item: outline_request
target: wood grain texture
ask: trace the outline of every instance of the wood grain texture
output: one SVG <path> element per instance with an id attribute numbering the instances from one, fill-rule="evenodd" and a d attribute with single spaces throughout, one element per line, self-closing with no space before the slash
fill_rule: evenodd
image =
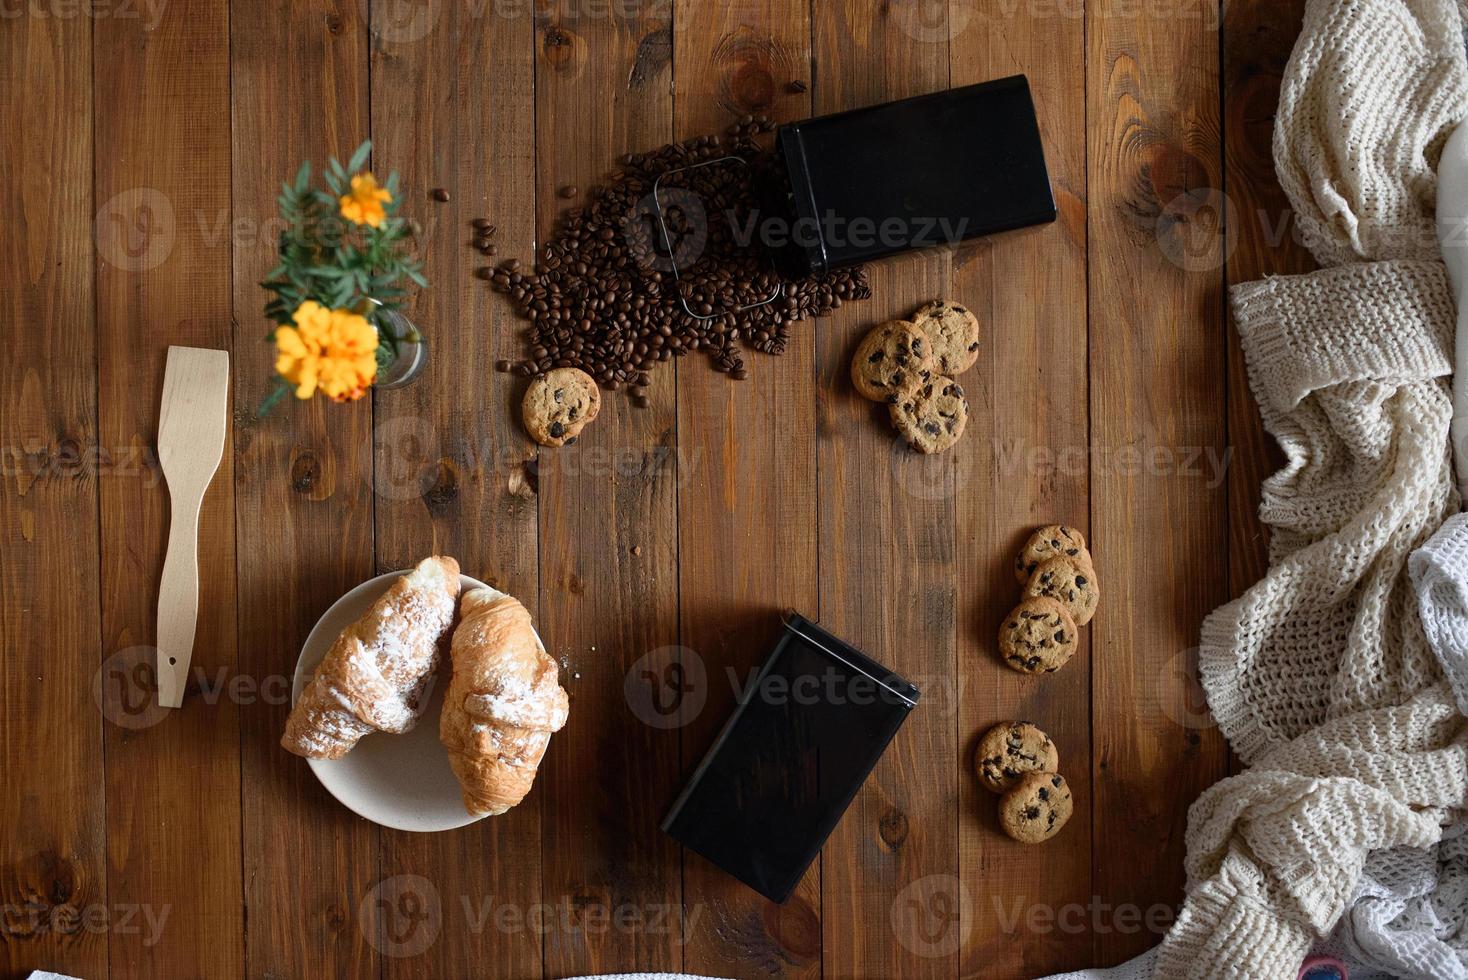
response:
<path id="1" fill-rule="evenodd" d="M 1089 496 L 1086 275 L 1086 165 L 1084 24 L 1063 5 L 995 3 L 953 8 L 951 61 L 955 86 L 1023 72 L 1031 85 L 1058 215 L 1056 223 L 963 245 L 957 250 L 951 296 L 977 313 L 984 328 L 977 366 L 960 377 L 973 409 L 967 433 L 956 449 L 953 490 L 958 514 L 959 662 L 963 682 L 958 737 L 959 828 L 965 900 L 971 903 L 972 932 L 961 953 L 961 976 L 1034 977 L 1090 965 L 1091 815 L 1090 629 L 1082 629 L 1080 650 L 1057 674 L 1033 678 L 1010 670 L 999 658 L 996 638 L 1002 620 L 1020 598 L 1012 560 L 1026 537 L 1038 525 L 1061 522 L 1088 532 Z M 1033 721 L 1054 738 L 1076 804 L 1071 824 L 1040 849 L 1012 842 L 998 827 L 997 800 L 973 778 L 976 741 L 993 725 L 1016 719 Z M 1126 601 L 1114 592 L 1105 597 L 1103 610 Z"/>
<path id="2" fill-rule="evenodd" d="M 565 685 L 572 698 L 570 719 L 553 744 L 538 786 L 545 806 L 544 901 L 557 909 L 587 910 L 559 920 L 545 938 L 547 976 L 606 972 L 618 968 L 664 970 L 679 968 L 682 923 L 678 849 L 658 826 L 680 778 L 678 731 L 640 719 L 624 694 L 624 682 L 677 644 L 677 504 L 678 484 L 676 392 L 672 365 L 664 362 L 651 372 L 650 405 L 637 409 L 623 392 L 604 392 L 600 415 L 573 446 L 539 452 L 542 616 L 553 654 L 567 665 Z M 627 152 L 653 149 L 671 139 L 671 4 L 607 4 L 565 0 L 540 5 L 536 21 L 537 224 L 541 242 L 549 239 L 565 201 L 557 192 L 566 185 L 589 189 Z M 628 908 L 627 926 L 595 927 L 588 915 L 613 913 Z"/>
<path id="3" fill-rule="evenodd" d="M 1203 616 L 1227 598 L 1227 486 L 1209 463 L 1223 458 L 1225 439 L 1223 259 L 1214 221 L 1221 179 L 1217 5 L 1191 4 L 1120 10 L 1087 20 L 1087 91 L 1093 547 L 1104 602 L 1091 627 L 1093 668 L 1094 886 L 1113 911 L 1094 937 L 1099 962 L 1116 963 L 1153 946 L 1181 899 L 1187 805 L 1226 772 L 1226 745 L 1197 698 L 1197 634 Z"/>
<path id="4" fill-rule="evenodd" d="M 819 611 L 815 439 L 816 399 L 814 361 L 818 321 L 808 320 L 794 326 L 787 351 L 777 358 L 746 351 L 749 378 L 741 383 L 712 370 L 703 357 L 687 358 L 678 369 L 678 438 L 684 468 L 679 497 L 679 583 L 682 645 L 699 662 L 702 691 L 692 697 L 683 732 L 683 771 L 692 772 L 735 706 L 737 692 L 729 677 L 749 680 L 780 631 L 780 611 L 789 607 L 813 617 Z M 677 5 L 673 71 L 678 138 L 717 134 L 746 114 L 765 114 L 782 121 L 804 118 L 810 111 L 810 94 L 790 91 L 791 81 L 809 82 L 810 26 L 807 6 L 774 0 L 745 0 L 716 4 L 686 0 Z M 691 928 L 685 969 L 700 975 L 819 976 L 821 971 L 820 878 L 818 861 L 783 906 L 767 901 L 694 853 L 684 853 L 684 902 Z"/>
<path id="5" fill-rule="evenodd" d="M 520 597 L 534 610 L 537 590 L 536 501 L 524 492 L 522 462 L 529 455 L 512 410 L 512 384 L 491 366 L 515 346 L 509 311 L 472 274 L 470 220 L 486 215 L 498 224 L 500 249 L 527 248 L 533 240 L 533 38 L 529 6 L 437 4 L 429 6 L 373 5 L 372 108 L 375 165 L 402 174 L 405 212 L 421 222 L 420 252 L 431 286 L 418 294 L 407 312 L 428 338 L 430 362 L 422 378 L 406 389 L 376 393 L 377 542 L 379 570 L 406 568 L 432 552 L 454 555 L 466 573 Z M 485 976 L 537 976 L 542 970 L 542 940 L 533 917 L 541 898 L 542 782 L 524 803 L 507 813 L 452 832 L 430 835 L 382 831 L 384 977 L 436 978 L 462 974 L 470 962 Z M 413 929 L 438 929 L 421 953 Z M 427 919 L 417 924 L 413 901 L 420 902 Z M 432 191 L 448 190 L 448 202 L 434 201 Z M 560 735 L 549 751 L 561 751 Z"/>
<path id="6" fill-rule="evenodd" d="M 942 250 L 905 255 L 870 267 L 873 301 L 849 304 L 816 328 L 818 494 L 822 625 L 919 686 L 922 698 L 829 840 L 822 854 L 823 972 L 832 977 L 954 976 L 959 946 L 964 938 L 957 830 L 958 704 L 955 638 L 958 628 L 954 497 L 930 488 L 951 485 L 959 456 L 921 457 L 909 451 L 890 426 L 886 406 L 861 399 L 848 380 L 851 350 L 868 328 L 948 292 L 952 255 Z M 912 3 L 875 5 L 854 0 L 823 0 L 812 7 L 815 44 L 814 111 L 822 114 L 943 89 L 949 85 L 947 21 L 928 23 L 935 5 Z"/>
<path id="7" fill-rule="evenodd" d="M 142 18 L 98 20 L 94 37 L 95 175 L 98 214 L 97 318 L 99 347 L 101 440 L 108 446 L 154 446 L 167 345 L 231 349 L 230 112 L 228 8 L 220 4 L 185 0 L 168 4 L 151 30 Z M 182 707 L 140 729 L 108 727 L 107 750 L 108 902 L 135 905 L 165 919 L 160 933 L 115 931 L 110 938 L 110 976 L 202 976 L 226 978 L 242 975 L 239 709 L 217 686 L 236 671 L 235 546 L 232 440 L 227 435 L 223 461 L 204 499 L 199 522 L 200 607 L 191 674 Z M 169 504 L 162 481 L 149 476 L 101 482 L 102 636 L 105 655 L 152 644 Z"/>
<path id="8" fill-rule="evenodd" d="M 1255 515 L 1259 482 L 1278 462 L 1259 422 L 1225 304 L 1225 285 L 1312 268 L 1274 177 L 1268 147 L 1279 77 L 1297 33 L 1304 0 L 1092 5 L 963 0 L 373 2 L 172 0 L 131 17 L 0 16 L 1 329 L 12 347 L 0 374 L 0 746 L 1 977 L 41 968 L 101 977 L 545 977 L 667 968 L 727 977 L 1020 977 L 1124 959 L 1155 943 L 1180 898 L 1186 807 L 1229 766 L 1196 684 L 1197 629 L 1205 613 L 1255 581 L 1268 543 Z M 793 119 L 1017 73 L 1030 76 L 1061 216 L 1056 224 L 874 266 L 874 299 L 796 328 L 783 358 L 748 353 L 749 381 L 732 382 L 695 357 L 654 370 L 649 409 L 612 392 L 576 447 L 538 451 L 519 426 L 523 381 L 491 367 L 519 355 L 522 324 L 472 273 L 469 220 L 497 223 L 498 258 L 530 261 L 563 206 L 561 186 L 591 187 L 622 153 L 718 129 L 745 111 Z M 331 800 L 303 763 L 278 747 L 300 642 L 327 605 L 378 569 L 401 568 L 436 550 L 526 600 L 563 671 L 573 709 L 524 805 L 450 835 L 381 832 Z M 774 907 L 659 832 L 666 805 L 733 705 L 734 686 L 765 650 L 781 606 L 797 607 L 921 686 L 923 699 L 789 904 Z M 306 158 L 344 157 L 370 133 L 378 172 L 399 169 L 432 286 L 409 309 L 430 339 L 430 367 L 414 386 L 351 405 L 289 403 L 255 417 L 273 374 L 258 281 L 273 261 L 277 186 Z M 168 344 L 232 349 L 232 433 L 201 513 L 201 612 L 189 694 L 177 713 L 152 704 L 155 602 L 170 508 L 153 449 Z M 947 295 L 981 314 L 984 349 L 963 382 L 974 413 L 963 441 L 936 460 L 910 455 L 846 377 L 851 348 L 871 324 Z M 1082 653 L 1061 673 L 1039 681 L 1007 672 L 995 659 L 993 634 L 1018 592 L 1008 562 L 1027 529 L 1053 518 L 1088 528 L 1105 596 Z M 1072 826 L 1043 849 L 1010 845 L 970 772 L 977 735 L 1011 716 L 1038 722 L 1055 736 L 1079 806 Z M 697 660 L 702 708 L 681 727 L 648 723 L 635 692 L 669 695 Z"/>
<path id="9" fill-rule="evenodd" d="M 268 294 L 257 285 L 276 261 L 277 193 L 307 158 L 318 173 L 332 154 L 345 160 L 367 134 L 367 26 L 357 7 L 319 0 L 265 0 L 234 5 L 230 27 L 232 103 L 233 209 L 239 231 L 234 240 L 235 428 L 239 659 L 248 694 L 241 703 L 242 827 L 247 975 L 254 977 L 376 976 L 380 963 L 359 911 L 377 876 L 377 829 L 335 803 L 302 760 L 280 748 L 296 658 L 315 621 L 337 598 L 373 573 L 371 405 L 286 400 L 262 420 L 255 411 L 274 383 L 272 347 L 264 340 L 271 325 L 261 313 Z"/>
<path id="10" fill-rule="evenodd" d="M 1225 189 L 1231 235 L 1224 243 L 1227 251 L 1227 284 L 1231 286 L 1271 275 L 1304 273 L 1316 267 L 1308 251 L 1301 243 L 1290 205 L 1278 183 L 1273 163 L 1272 136 L 1282 74 L 1300 29 L 1305 0 L 1246 0 L 1227 4 L 1223 26 L 1223 60 Z M 1229 516 L 1230 597 L 1237 596 L 1261 578 L 1267 566 L 1268 534 L 1257 517 L 1262 480 L 1283 465 L 1283 455 L 1262 427 L 1238 339 L 1230 319 L 1228 346 Z"/>
<path id="11" fill-rule="evenodd" d="M 0 973 L 20 975 L 39 962 L 71 975 L 105 976 L 109 931 L 85 928 L 81 915 L 107 909 L 101 699 L 109 683 L 99 649 L 98 483 L 115 465 L 98 443 L 93 273 L 91 22 L 85 18 L 0 18 L 0 119 L 0 215 L 0 255 L 0 333 L 11 347 L 0 372 L 0 663 L 0 765 L 7 789 L 0 793 L 0 905 L 7 913 L 0 931 Z"/>

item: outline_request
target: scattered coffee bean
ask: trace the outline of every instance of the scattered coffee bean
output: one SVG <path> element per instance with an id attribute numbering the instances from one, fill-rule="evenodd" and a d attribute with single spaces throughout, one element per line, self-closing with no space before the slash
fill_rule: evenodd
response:
<path id="1" fill-rule="evenodd" d="M 567 185 L 560 190 L 560 196 L 565 199 L 574 199 L 579 195 L 580 191 L 576 185 Z"/>
<path id="2" fill-rule="evenodd" d="M 790 82 L 787 87 L 788 91 L 794 94 L 800 94 L 804 93 L 808 90 L 808 86 L 805 81 L 797 79 Z"/>
<path id="3" fill-rule="evenodd" d="M 698 350 L 708 355 L 715 369 L 739 381 L 748 377 L 740 345 L 775 355 L 785 351 L 792 323 L 828 314 L 846 301 L 866 299 L 871 295 L 865 271 L 859 267 L 799 280 L 785 280 L 771 269 L 768 258 L 736 237 L 756 206 L 753 176 L 773 160 L 757 139 L 776 128 L 767 116 L 745 115 L 722 136 L 704 136 L 621 158 L 622 168 L 587 192 L 585 205 L 565 210 L 552 237 L 542 245 L 530 270 L 514 258 L 487 272 L 491 287 L 509 297 L 519 315 L 527 321 L 525 358 L 510 367 L 517 375 L 530 376 L 558 367 L 580 367 L 608 392 L 628 388 L 637 406 L 647 405 L 648 372 L 658 363 Z M 697 196 L 706 214 L 720 217 L 701 226 L 673 203 L 663 215 L 669 233 L 664 238 L 651 202 L 652 185 L 661 176 L 665 187 L 682 187 Z M 675 278 L 669 258 L 682 248 L 691 252 Z M 749 166 L 711 164 L 728 155 L 741 157 Z M 562 196 L 579 196 L 579 188 L 566 187 Z"/>
<path id="4" fill-rule="evenodd" d="M 494 227 L 488 219 L 482 217 L 473 219 L 471 223 L 472 227 L 483 236 L 493 235 L 494 231 Z"/>
<path id="5" fill-rule="evenodd" d="M 450 193 L 444 188 L 436 188 L 431 191 L 432 199 L 438 202 L 448 202 L 450 199 Z"/>
<path id="6" fill-rule="evenodd" d="M 506 359 L 501 359 L 496 361 L 495 366 L 496 370 L 500 372 L 509 372 L 511 369 L 511 362 Z"/>

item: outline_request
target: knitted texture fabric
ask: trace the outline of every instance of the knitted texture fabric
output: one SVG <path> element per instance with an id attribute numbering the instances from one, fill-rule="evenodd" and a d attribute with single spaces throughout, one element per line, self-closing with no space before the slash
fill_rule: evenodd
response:
<path id="1" fill-rule="evenodd" d="M 1200 658 L 1202 681 L 1215 717 L 1248 770 L 1209 789 L 1189 811 L 1186 904 L 1159 951 L 1155 977 L 1293 980 L 1308 950 L 1369 899 L 1361 890 L 1379 851 L 1432 848 L 1468 801 L 1468 732 L 1425 635 L 1407 569 L 1408 557 L 1458 508 L 1449 452 L 1451 349 L 1456 313 L 1434 236 L 1435 164 L 1445 138 L 1468 113 L 1468 76 L 1460 12 L 1451 0 L 1311 0 L 1282 85 L 1275 134 L 1275 164 L 1308 246 L 1325 270 L 1234 287 L 1230 299 L 1263 423 L 1283 449 L 1287 464 L 1263 484 L 1261 518 L 1271 529 L 1270 567 L 1262 581 L 1204 621 Z"/>
<path id="2" fill-rule="evenodd" d="M 1274 159 L 1279 182 L 1290 199 L 1303 241 L 1322 266 L 1377 259 L 1439 259 L 1435 222 L 1436 162 L 1446 138 L 1463 117 L 1468 88 L 1459 8 L 1446 0 L 1311 0 L 1306 7 L 1302 29 L 1282 82 L 1274 134 Z"/>
<path id="3" fill-rule="evenodd" d="M 1450 518 L 1425 546 L 1410 557 L 1409 570 L 1418 597 L 1419 613 L 1428 642 L 1447 675 L 1460 711 L 1468 716 L 1468 514 Z"/>

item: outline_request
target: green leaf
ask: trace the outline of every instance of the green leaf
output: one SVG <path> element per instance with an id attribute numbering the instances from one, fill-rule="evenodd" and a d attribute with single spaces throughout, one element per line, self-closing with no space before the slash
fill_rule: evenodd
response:
<path id="1" fill-rule="evenodd" d="M 256 413 L 258 418 L 264 418 L 281 400 L 290 390 L 290 385 L 283 379 L 279 379 L 274 387 L 262 401 Z"/>
<path id="2" fill-rule="evenodd" d="M 363 142 L 352 155 L 346 169 L 350 173 L 356 173 L 362 170 L 367 162 L 372 146 L 370 139 Z"/>

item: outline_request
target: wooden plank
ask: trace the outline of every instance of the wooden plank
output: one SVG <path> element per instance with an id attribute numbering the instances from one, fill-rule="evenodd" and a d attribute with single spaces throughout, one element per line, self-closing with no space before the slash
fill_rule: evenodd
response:
<path id="1" fill-rule="evenodd" d="M 876 322 L 910 313 L 920 303 L 948 293 L 951 254 L 941 250 L 895 258 L 871 267 L 872 301 L 848 305 L 817 328 L 817 434 L 821 623 L 918 685 L 925 695 L 828 841 L 822 860 L 823 971 L 829 976 L 954 976 L 964 930 L 951 911 L 961 906 L 957 828 L 956 525 L 954 499 L 926 488 L 954 479 L 959 455 L 946 454 L 933 463 L 909 452 L 891 429 L 885 406 L 861 400 L 849 382 L 849 357 L 860 336 Z M 876 5 L 855 0 L 823 0 L 813 6 L 815 65 L 813 110 L 821 114 L 944 89 L 950 82 L 946 12 L 929 4 Z"/>
<path id="2" fill-rule="evenodd" d="M 113 473 L 97 437 L 92 225 L 92 20 L 17 13 L 0 21 L 0 117 L 8 120 L 0 136 L 0 209 L 14 220 L 0 221 L 0 331 L 11 347 L 0 375 L 0 550 L 5 557 L 0 576 L 0 769 L 8 775 L 0 801 L 0 902 L 7 914 L 0 931 L 0 973 L 21 975 L 38 966 L 96 978 L 106 976 L 109 924 L 105 870 L 102 716 L 91 692 L 109 693 L 99 645 L 98 482 Z"/>
<path id="3" fill-rule="evenodd" d="M 159 8 L 155 25 L 140 17 L 99 20 L 94 38 L 95 171 L 98 239 L 97 302 L 100 378 L 100 429 L 103 445 L 149 447 L 155 440 L 166 347 L 171 344 L 231 349 L 229 9 L 223 4 L 184 0 Z M 149 728 L 108 727 L 106 776 L 110 904 L 134 904 L 165 919 L 160 935 L 114 932 L 109 945 L 113 976 L 239 976 L 244 972 L 240 832 L 239 705 L 219 688 L 236 671 L 235 556 L 232 438 L 227 438 L 222 463 L 206 495 L 200 515 L 199 566 L 204 570 L 191 678 L 182 708 L 162 713 Z M 102 640 L 106 655 L 147 647 L 152 641 L 169 506 L 161 479 L 104 480 L 101 486 Z"/>
<path id="4" fill-rule="evenodd" d="M 263 340 L 271 325 L 261 312 L 268 295 L 258 284 L 275 262 L 279 187 L 308 158 L 319 172 L 331 154 L 346 159 L 367 133 L 367 27 L 358 7 L 314 0 L 234 3 L 230 27 L 233 168 L 235 368 L 240 671 L 246 682 L 241 741 L 244 786 L 266 788 L 242 795 L 242 847 L 247 922 L 246 971 L 249 976 L 372 976 L 378 972 L 377 954 L 359 911 L 376 878 L 377 829 L 341 806 L 322 788 L 305 763 L 280 748 L 296 657 L 316 619 L 340 596 L 373 573 L 371 406 L 285 400 L 263 420 L 255 412 L 275 381 L 273 348 Z"/>
<path id="5" fill-rule="evenodd" d="M 1029 78 L 1059 217 L 1055 223 L 959 247 L 951 294 L 978 314 L 985 329 L 977 367 L 962 377 L 974 411 L 964 440 L 953 450 L 958 470 L 952 491 L 958 511 L 959 622 L 976 626 L 959 630 L 960 700 L 958 735 L 959 830 L 965 899 L 972 903 L 972 931 L 961 955 L 962 976 L 1030 978 L 1089 965 L 1090 839 L 1090 629 L 1081 632 L 1081 648 L 1063 671 L 1037 679 L 1008 669 L 998 657 L 995 640 L 1001 620 L 1020 599 L 1012 558 L 1033 527 L 1057 521 L 1087 530 L 1089 506 L 1086 319 L 1086 207 L 1084 34 L 1081 17 L 1055 17 L 1056 8 L 995 2 L 953 8 L 951 60 L 955 87 L 1022 72 Z M 998 829 L 997 800 L 973 777 L 976 742 L 992 725 L 1018 718 L 1035 722 L 1055 740 L 1076 803 L 1071 825 L 1043 848 L 1016 844 Z"/>
<path id="6" fill-rule="evenodd" d="M 794 327 L 786 353 L 777 359 L 747 351 L 748 379 L 740 383 L 712 370 L 701 357 L 685 361 L 678 370 L 678 437 L 682 458 L 688 462 L 679 493 L 679 586 L 682 646 L 702 662 L 703 691 L 689 705 L 682 745 L 684 771 L 691 772 L 733 709 L 737 693 L 726 677 L 750 678 L 778 632 L 780 609 L 793 608 L 813 617 L 818 613 L 815 424 L 815 320 Z M 719 133 L 744 114 L 765 114 L 782 121 L 808 116 L 811 96 L 787 88 L 792 81 L 808 82 L 811 67 L 809 7 L 775 0 L 744 0 L 715 4 L 684 0 L 676 8 L 675 109 L 679 139 Z M 783 906 L 767 901 L 694 853 L 684 853 L 684 900 L 690 930 L 685 969 L 701 975 L 819 976 L 821 968 L 820 877 L 818 861 Z"/>
<path id="7" fill-rule="evenodd" d="M 432 552 L 454 555 L 466 573 L 520 596 L 533 611 L 538 588 L 535 503 L 521 464 L 530 455 L 511 404 L 516 391 L 510 376 L 493 371 L 494 359 L 513 356 L 515 326 L 504 303 L 471 275 L 476 257 L 467 247 L 472 219 L 486 216 L 497 224 L 501 252 L 528 254 L 533 246 L 533 36 L 529 5 L 436 5 L 401 8 L 373 5 L 372 100 L 374 163 L 383 174 L 395 168 L 402 175 L 405 213 L 423 223 L 420 245 L 430 288 L 417 294 L 407 311 L 429 339 L 430 361 L 422 377 L 408 388 L 376 394 L 377 560 L 382 571 L 407 567 Z M 384 977 L 500 976 L 537 977 L 542 973 L 542 940 L 533 917 L 540 901 L 542 804 L 545 788 L 542 780 L 526 801 L 510 812 L 450 833 L 428 835 L 382 831 L 381 876 L 400 892 L 438 903 L 437 937 L 420 953 L 418 939 L 384 950 Z M 442 188 L 450 193 L 448 202 L 434 201 L 431 191 Z M 386 929 L 413 926 L 400 918 L 384 921 Z M 550 750 L 553 757 L 564 747 L 559 735 Z"/>
<path id="8" fill-rule="evenodd" d="M 1283 71 L 1300 30 L 1305 0 L 1246 0 L 1226 5 L 1223 26 L 1223 62 L 1225 187 L 1234 237 L 1228 241 L 1227 281 L 1230 286 L 1275 274 L 1296 274 L 1314 269 L 1314 259 L 1299 241 L 1289 202 L 1278 184 L 1272 157 L 1273 123 Z M 1239 595 L 1261 578 L 1267 566 L 1268 535 L 1258 518 L 1261 482 L 1284 464 L 1283 455 L 1263 430 L 1235 329 L 1228 330 L 1229 425 L 1229 520 L 1230 596 Z"/>
<path id="9" fill-rule="evenodd" d="M 1105 601 L 1092 626 L 1095 888 L 1114 919 L 1095 933 L 1095 950 L 1102 963 L 1121 961 L 1154 945 L 1181 898 L 1187 808 L 1202 790 L 1227 772 L 1224 740 L 1196 715 L 1196 649 L 1201 618 L 1227 598 L 1227 486 L 1215 470 L 1224 456 L 1226 410 L 1222 240 L 1215 232 L 1221 172 L 1217 4 L 1126 9 L 1087 19 L 1087 81 L 1092 459 L 1092 542 Z"/>
<path id="10" fill-rule="evenodd" d="M 541 609 L 551 651 L 569 665 L 565 684 L 572 697 L 571 717 L 542 768 L 544 809 L 544 901 L 555 909 L 584 907 L 586 915 L 559 922 L 545 938 L 547 976 L 679 968 L 681 925 L 679 849 L 657 827 L 680 777 L 678 731 L 645 724 L 622 697 L 624 679 L 644 657 L 677 644 L 677 501 L 679 469 L 670 453 L 677 447 L 674 371 L 665 364 L 652 372 L 649 407 L 637 409 L 623 393 L 604 392 L 601 414 L 572 447 L 540 451 Z M 539 5 L 536 36 L 537 224 L 542 242 L 549 238 L 560 210 L 570 205 L 556 193 L 568 184 L 588 189 L 624 154 L 665 144 L 672 134 L 671 67 L 671 4 L 597 4 L 565 0 Z M 593 928 L 594 916 L 621 908 L 663 914 L 664 929 L 640 925 Z"/>

